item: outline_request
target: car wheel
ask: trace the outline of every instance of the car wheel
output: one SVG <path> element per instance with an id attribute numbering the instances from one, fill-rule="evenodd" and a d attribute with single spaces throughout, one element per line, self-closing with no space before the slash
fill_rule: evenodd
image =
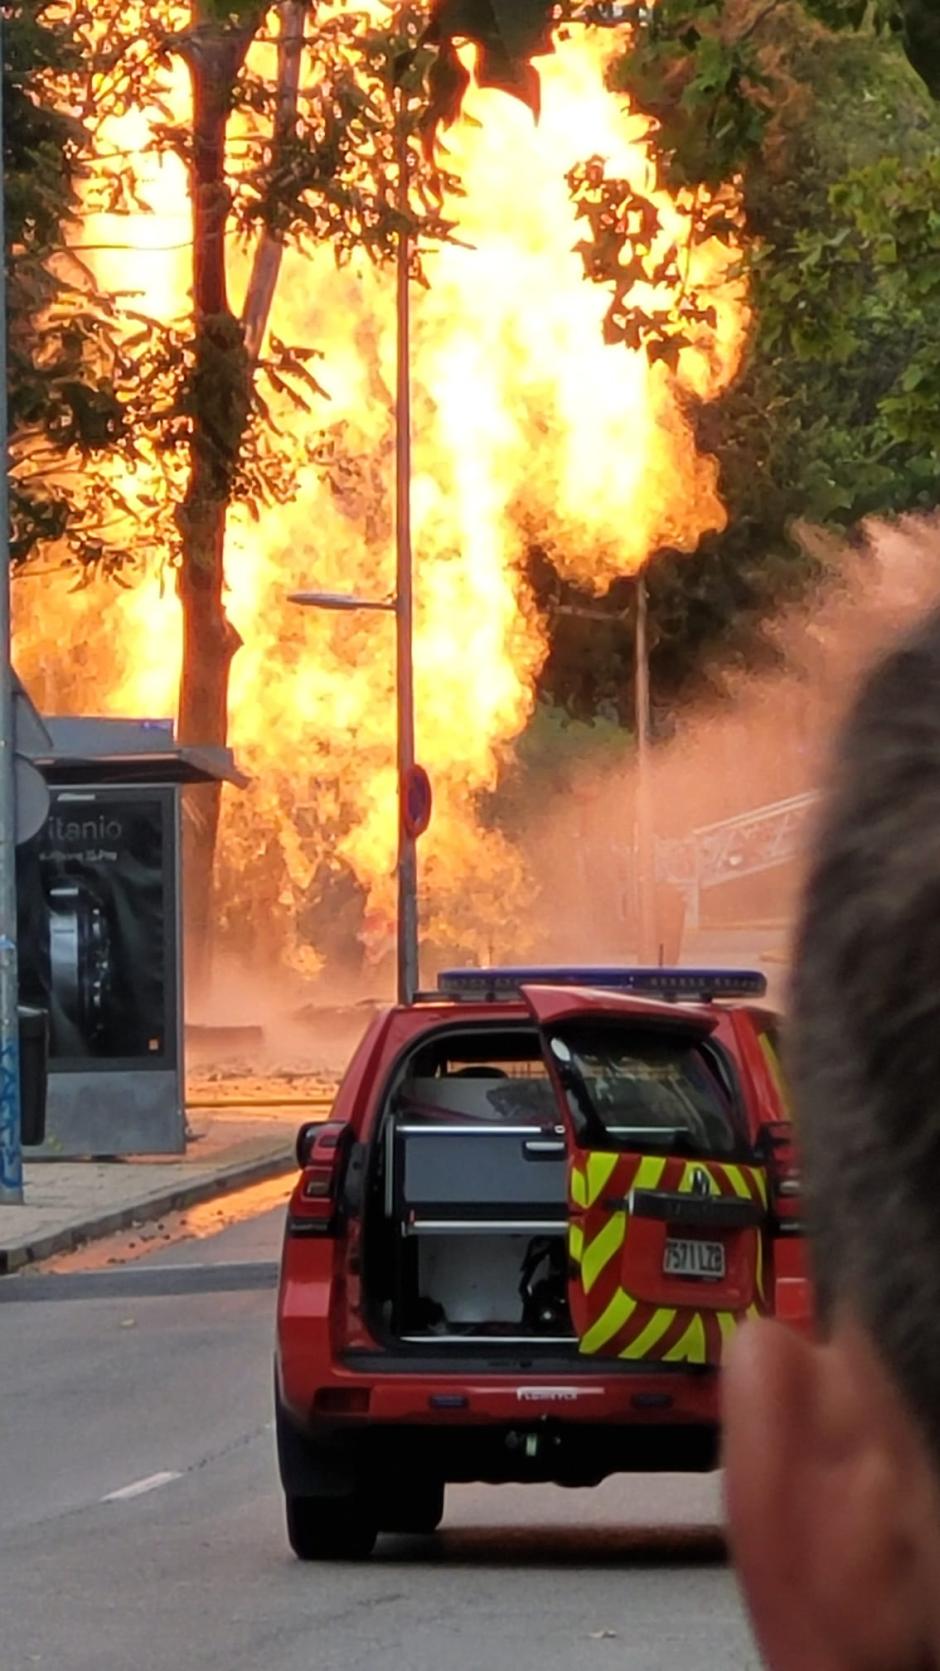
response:
<path id="1" fill-rule="evenodd" d="M 385 1532 L 419 1535 L 430 1535 L 439 1528 L 444 1512 L 445 1488 L 441 1480 L 426 1480 L 413 1483 L 400 1494 L 390 1491 L 384 1495 L 379 1514 L 380 1529 Z"/>
<path id="2" fill-rule="evenodd" d="M 286 1496 L 286 1516 L 288 1539 L 294 1554 L 302 1561 L 335 1560 L 358 1560 L 367 1558 L 374 1548 L 378 1530 L 376 1516 L 358 1495 L 352 1498 L 308 1497 Z"/>

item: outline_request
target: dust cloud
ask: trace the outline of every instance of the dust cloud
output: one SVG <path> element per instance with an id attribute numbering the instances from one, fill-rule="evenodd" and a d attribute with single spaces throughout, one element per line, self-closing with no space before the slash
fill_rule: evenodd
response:
<path id="1" fill-rule="evenodd" d="M 900 629 L 940 597 L 940 516 L 866 525 L 862 538 L 847 546 L 806 531 L 801 538 L 825 569 L 825 582 L 812 600 L 778 619 L 766 634 L 773 670 L 758 676 L 727 670 L 713 681 L 714 698 L 671 716 L 659 716 L 651 774 L 661 868 L 672 878 L 691 874 L 689 838 L 697 831 L 774 805 L 782 809 L 756 829 L 713 832 L 698 848 L 711 854 L 711 875 L 720 870 L 724 880 L 700 890 L 697 924 L 687 890 L 660 887 L 658 928 L 665 961 L 753 962 L 766 969 L 774 996 L 781 994 L 789 934 L 801 879 L 801 856 L 812 828 L 813 806 L 806 801 L 823 783 L 835 728 L 861 673 Z M 635 775 L 631 749 L 619 758 L 576 774 L 563 804 L 553 804 L 535 820 L 529 833 L 529 857 L 540 887 L 533 914 L 540 927 L 535 953 L 565 961 L 632 960 L 638 930 L 633 877 Z"/>
<path id="2" fill-rule="evenodd" d="M 768 973 L 773 1000 L 784 996 L 787 948 L 801 877 L 801 855 L 812 826 L 812 797 L 823 782 L 834 730 L 862 671 L 899 630 L 940 596 L 940 516 L 867 526 L 863 538 L 845 546 L 807 531 L 803 538 L 824 569 L 825 582 L 810 602 L 781 616 L 766 633 L 774 668 L 759 676 L 728 669 L 712 678 L 713 697 L 670 716 L 656 715 L 660 739 L 651 756 L 656 832 L 667 871 L 688 862 L 690 836 L 725 821 L 793 800 L 795 807 L 752 835 L 713 833 L 711 851 L 725 856 L 721 882 L 701 888 L 697 923 L 682 890 L 667 884 L 659 889 L 659 930 L 664 961 L 757 965 Z M 500 961 L 630 962 L 638 958 L 633 856 L 635 780 L 632 748 L 570 772 L 566 786 L 534 812 L 522 839 L 532 884 L 524 921 L 507 921 L 492 955 Z M 218 965 L 212 994 L 187 1029 L 189 1064 L 200 1078 L 252 1074 L 284 1079 L 333 1074 L 348 1057 L 377 1007 L 391 998 L 386 978 L 366 973 L 353 945 L 348 963 L 310 982 L 287 970 L 275 978 L 229 960 Z M 432 986 L 438 968 L 434 960 L 423 981 Z"/>
<path id="3" fill-rule="evenodd" d="M 309 1093 L 311 1081 L 332 1080 L 347 1060 L 379 1005 L 392 994 L 366 990 L 361 977 L 339 977 L 328 984 L 308 981 L 287 968 L 275 978 L 267 968 L 260 975 L 236 958 L 222 958 L 215 960 L 211 990 L 187 1017 L 186 1036 L 187 1073 L 191 1084 L 277 1079 L 294 1085 L 299 1095 Z"/>

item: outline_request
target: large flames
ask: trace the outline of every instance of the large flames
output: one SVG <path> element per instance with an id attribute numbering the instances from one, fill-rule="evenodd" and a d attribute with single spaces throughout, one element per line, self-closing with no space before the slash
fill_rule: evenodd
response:
<path id="1" fill-rule="evenodd" d="M 698 455 L 681 405 L 686 391 L 713 396 L 734 373 L 745 315 L 735 286 L 716 287 L 717 328 L 699 348 L 683 350 L 677 376 L 601 339 L 606 296 L 583 279 L 565 171 L 590 154 L 603 156 L 611 173 L 647 184 L 650 169 L 641 127 L 602 86 L 602 62 L 610 37 L 582 30 L 544 62 L 542 122 L 502 94 L 476 92 L 447 146 L 467 194 L 455 207 L 465 247 L 446 247 L 428 258 L 431 289 L 414 293 L 414 515 L 418 753 L 435 783 L 435 815 L 421 851 L 425 933 L 442 949 L 485 955 L 516 952 L 526 886 L 525 858 L 475 815 L 474 796 L 491 786 L 529 715 L 548 630 L 528 592 L 520 565 L 528 540 L 547 541 L 562 572 L 600 591 L 663 543 L 688 549 L 723 520 L 712 459 Z M 258 523 L 233 515 L 228 539 L 229 612 L 244 641 L 231 673 L 231 742 L 254 784 L 225 802 L 220 855 L 220 909 L 230 931 L 309 971 L 361 941 L 375 960 L 391 946 L 395 839 L 393 633 L 387 616 L 303 613 L 285 601 L 297 585 L 386 596 L 393 586 L 391 497 L 394 301 L 391 275 L 336 266 L 326 249 L 314 259 L 287 256 L 271 321 L 278 337 L 320 347 L 329 404 L 293 424 L 331 431 L 334 457 L 306 470 L 294 504 L 265 512 Z M 25 577 L 16 587 L 17 660 L 36 697 L 49 710 L 164 715 L 174 712 L 179 665 L 179 618 L 172 583 L 154 573 L 129 590 L 103 584 L 73 593 Z M 185 182 L 180 164 L 142 157 L 152 212 L 130 222 L 132 248 L 98 257 L 100 276 L 168 317 L 185 311 L 188 276 Z M 124 117 L 117 148 L 145 151 L 148 117 Z M 725 251 L 697 246 L 694 277 L 720 280 Z M 128 224 L 102 217 L 88 244 L 128 243 Z M 333 930 L 311 906 L 333 884 Z M 681 210 L 663 198 L 664 233 L 681 231 Z M 344 869 L 366 893 L 364 917 L 354 889 L 339 884 Z M 175 96 L 188 97 L 181 72 Z"/>

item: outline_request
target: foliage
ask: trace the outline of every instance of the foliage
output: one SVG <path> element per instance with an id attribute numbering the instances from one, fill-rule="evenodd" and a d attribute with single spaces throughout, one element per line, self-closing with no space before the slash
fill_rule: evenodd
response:
<path id="1" fill-rule="evenodd" d="M 557 705 L 544 696 L 537 704 L 496 791 L 480 800 L 479 809 L 484 821 L 513 839 L 524 841 L 531 833 L 534 810 L 565 801 L 587 777 L 615 767 L 622 760 L 625 732 L 613 704 L 588 718 L 579 718 L 566 706 Z"/>
<path id="2" fill-rule="evenodd" d="M 817 567 L 797 535 L 800 520 L 853 527 L 869 513 L 909 510 L 938 503 L 936 438 L 940 430 L 940 116 L 903 55 L 903 45 L 927 82 L 930 48 L 939 38 L 933 16 L 913 5 L 858 5 L 849 0 L 662 0 L 612 68 L 611 83 L 649 116 L 661 183 L 686 195 L 690 245 L 711 234 L 740 249 L 752 301 L 752 331 L 741 375 L 721 401 L 692 412 L 700 446 L 718 456 L 728 527 L 707 538 L 692 557 L 660 552 L 649 571 L 655 685 L 661 698 L 699 676 L 713 654 L 759 660 L 766 650 L 760 624 L 817 578 Z M 629 306 L 630 263 L 645 253 L 641 228 L 655 207 L 652 198 L 594 176 L 594 201 L 606 211 L 599 229 L 590 218 L 583 253 L 587 273 L 611 291 L 608 335 L 632 348 L 643 340 Z M 709 297 L 685 288 L 677 315 L 652 322 L 647 352 L 686 341 Z M 745 243 L 727 199 L 732 180 L 747 230 Z M 556 667 L 555 692 L 566 699 L 568 686 Z"/>
<path id="3" fill-rule="evenodd" d="M 902 45 L 929 92 L 940 95 L 940 18 L 930 0 L 655 0 L 657 4 L 552 8 L 533 0 L 514 6 L 515 33 L 506 30 L 508 0 L 438 0 L 426 41 L 438 49 L 430 74 L 429 130 L 457 115 L 468 80 L 453 47 L 457 38 L 476 41 L 486 82 L 493 50 L 502 68 L 494 79 L 538 110 L 538 79 L 531 61 L 552 48 L 551 26 L 575 12 L 584 21 L 630 20 L 629 44 L 610 79 L 649 120 L 661 185 L 678 195 L 688 217 L 684 237 L 665 243 L 654 194 L 607 175 L 601 158 L 588 158 L 571 171 L 568 182 L 585 232 L 578 246 L 588 279 L 609 288 L 605 338 L 676 366 L 683 348 L 714 320 L 710 290 L 695 280 L 695 246 L 717 238 L 748 267 L 755 322 L 743 373 L 725 400 L 693 414 L 701 444 L 718 455 L 729 520 L 725 533 L 707 538 L 693 558 L 663 552 L 649 572 L 654 669 L 661 692 L 682 684 L 719 644 L 724 654 L 761 655 L 760 622 L 814 579 L 817 567 L 793 532 L 797 519 L 853 525 L 870 512 L 908 509 L 937 502 L 934 442 L 940 421 L 940 330 L 933 292 L 938 280 L 936 165 L 940 126 L 900 53 Z M 611 628 L 585 647 L 581 628 L 557 621 L 541 687 L 583 714 L 623 685 L 630 649 L 619 602 L 611 599 Z M 668 305 L 637 304 L 637 286 L 650 273 L 677 298 Z M 533 553 L 536 594 L 545 557 Z"/>
<path id="4" fill-rule="evenodd" d="M 699 441 L 719 457 L 729 524 L 726 534 L 708 541 L 692 563 L 699 576 L 726 576 L 738 566 L 751 582 L 730 635 L 715 622 L 713 640 L 742 639 L 762 619 L 814 580 L 816 569 L 793 530 L 802 521 L 854 529 L 868 514 L 932 508 L 939 496 L 935 438 L 940 429 L 940 381 L 928 369 L 940 363 L 940 310 L 936 305 L 937 236 L 936 195 L 940 134 L 939 117 L 890 39 L 825 35 L 794 13 L 774 41 L 778 63 L 796 92 L 794 114 L 745 173 L 745 208 L 757 239 L 750 268 L 755 327 L 743 373 L 724 400 L 698 414 Z"/>
<path id="5" fill-rule="evenodd" d="M 676 371 L 682 349 L 698 339 L 702 327 L 714 329 L 717 315 L 707 290 L 691 278 L 695 248 L 713 239 L 730 245 L 739 235 L 739 219 L 733 194 L 721 186 L 712 195 L 688 200 L 688 228 L 684 236 L 665 240 L 660 215 L 653 197 L 638 191 L 631 182 L 607 175 L 603 159 L 595 156 L 569 170 L 567 181 L 578 218 L 587 222 L 587 234 L 574 246 L 582 259 L 586 278 L 609 286 L 611 297 L 603 328 L 605 342 L 645 350 L 650 361 L 661 361 Z M 657 287 L 662 301 L 649 300 L 649 285 Z"/>
<path id="6" fill-rule="evenodd" d="M 427 73 L 428 104 L 422 123 L 428 156 L 432 155 L 438 128 L 451 126 L 458 116 L 471 77 L 458 56 L 457 43 L 471 42 L 476 46 L 475 78 L 479 86 L 499 88 L 523 101 L 537 117 L 540 105 L 540 81 L 531 59 L 552 52 L 556 7 L 552 0 L 433 0 L 428 22 L 421 37 L 421 46 L 434 49 Z"/>
<path id="7" fill-rule="evenodd" d="M 80 190 L 90 157 L 90 127 L 63 92 L 79 68 L 85 40 L 80 29 L 73 33 L 59 7 L 33 3 L 5 7 L 3 64 L 6 267 L 8 323 L 8 417 L 14 468 L 10 485 L 11 550 L 14 562 L 22 562 L 41 545 L 55 544 L 68 532 L 77 556 L 92 563 L 101 556 L 104 527 L 120 507 L 109 482 L 93 492 L 82 470 L 87 462 L 113 450 L 132 458 L 134 445 L 118 390 L 130 369 L 117 306 L 99 294 L 82 260 L 62 254 L 66 231 L 79 212 Z M 138 387 L 151 376 L 153 366 L 133 370 Z"/>
<path id="8" fill-rule="evenodd" d="M 223 308 L 211 328 L 185 317 L 162 322 L 146 317 L 133 296 L 110 293 L 98 284 L 85 254 L 83 228 L 91 214 L 132 215 L 148 205 L 133 159 L 107 141 L 108 123 L 142 107 L 156 112 L 151 147 L 193 165 L 192 127 L 169 98 L 174 61 L 199 64 L 209 51 L 234 51 L 231 103 L 263 142 L 225 158 L 225 230 L 244 246 L 330 244 L 341 262 L 360 249 L 377 262 L 389 258 L 404 223 L 415 238 L 417 268 L 422 244 L 448 237 L 451 227 L 441 212 L 441 173 L 412 160 L 413 196 L 404 212 L 399 200 L 393 130 L 393 82 L 405 48 L 415 49 L 423 18 L 417 6 L 396 26 L 378 27 L 336 2 L 303 12 L 308 73 L 301 80 L 293 122 L 282 123 L 276 74 L 259 71 L 247 48 L 266 39 L 268 7 L 249 0 L 206 2 L 192 23 L 172 0 L 155 6 L 104 0 L 65 19 L 61 7 L 32 3 L 10 8 L 6 30 L 4 137 L 7 175 L 14 557 L 19 563 L 52 546 L 78 569 L 119 569 L 132 549 L 136 559 L 178 560 L 182 535 L 178 515 L 193 433 L 205 434 L 218 489 L 251 507 L 288 497 L 300 461 L 277 413 L 322 395 L 310 348 L 274 342 L 245 356 L 240 343 L 245 326 Z M 410 126 L 417 127 L 419 86 L 432 54 L 423 48 L 400 81 Z"/>

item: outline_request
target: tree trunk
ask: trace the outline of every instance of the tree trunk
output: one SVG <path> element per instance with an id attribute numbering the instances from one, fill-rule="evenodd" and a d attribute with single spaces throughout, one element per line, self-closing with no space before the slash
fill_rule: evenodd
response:
<path id="1" fill-rule="evenodd" d="M 179 45 L 191 75 L 193 98 L 193 147 L 191 169 L 193 244 L 194 359 L 189 391 L 192 420 L 189 482 L 177 515 L 182 547 L 178 584 L 183 620 L 183 651 L 178 723 L 182 743 L 224 746 L 227 736 L 229 669 L 240 639 L 226 616 L 224 600 L 224 545 L 227 510 L 250 407 L 250 375 L 241 327 L 230 310 L 227 294 L 225 236 L 231 198 L 226 179 L 226 133 L 234 86 L 261 14 L 236 27 L 213 21 L 200 0 L 194 0 L 191 29 Z M 220 810 L 221 786 L 215 785 L 187 791 L 184 813 L 183 862 L 187 971 L 196 999 L 206 987 L 211 956 L 212 878 Z"/>
<path id="2" fill-rule="evenodd" d="M 277 100 L 273 151 L 276 162 L 292 134 L 297 113 L 307 0 L 282 0 L 277 9 L 279 23 Z M 244 304 L 243 317 L 246 349 L 252 363 L 256 362 L 261 349 L 280 270 L 283 248 L 283 240 L 266 227 L 257 246 Z"/>
<path id="3" fill-rule="evenodd" d="M 236 79 L 267 7 L 260 5 L 235 25 L 214 21 L 202 0 L 194 0 L 191 29 L 178 45 L 190 69 L 193 94 L 193 149 L 191 171 L 193 234 L 194 364 L 190 387 L 192 422 L 189 483 L 177 517 L 183 547 L 178 583 L 183 619 L 183 650 L 178 723 L 183 743 L 221 745 L 227 742 L 229 672 L 240 638 L 225 614 L 224 541 L 232 486 L 250 413 L 254 369 L 262 345 L 281 262 L 282 241 L 267 230 L 261 236 L 245 300 L 242 322 L 235 319 L 228 302 L 225 237 L 231 197 L 226 179 L 226 130 Z M 215 785 L 187 790 L 184 800 L 183 861 L 188 981 L 197 999 L 207 988 L 211 966 L 212 884 L 222 791 Z M 289 139 L 296 116 L 304 32 L 305 0 L 280 0 L 279 16 L 278 89 L 272 150 Z"/>
<path id="4" fill-rule="evenodd" d="M 183 626 L 183 647 L 178 726 L 182 743 L 224 745 L 227 739 L 229 669 L 240 640 L 225 611 L 223 596 L 223 548 L 226 513 L 225 503 L 213 498 L 205 506 L 197 529 L 191 522 L 186 542 L 188 549 L 178 580 Z M 221 806 L 220 784 L 188 787 L 183 800 L 183 867 L 187 978 L 196 1000 L 206 992 L 211 964 L 212 880 Z"/>

